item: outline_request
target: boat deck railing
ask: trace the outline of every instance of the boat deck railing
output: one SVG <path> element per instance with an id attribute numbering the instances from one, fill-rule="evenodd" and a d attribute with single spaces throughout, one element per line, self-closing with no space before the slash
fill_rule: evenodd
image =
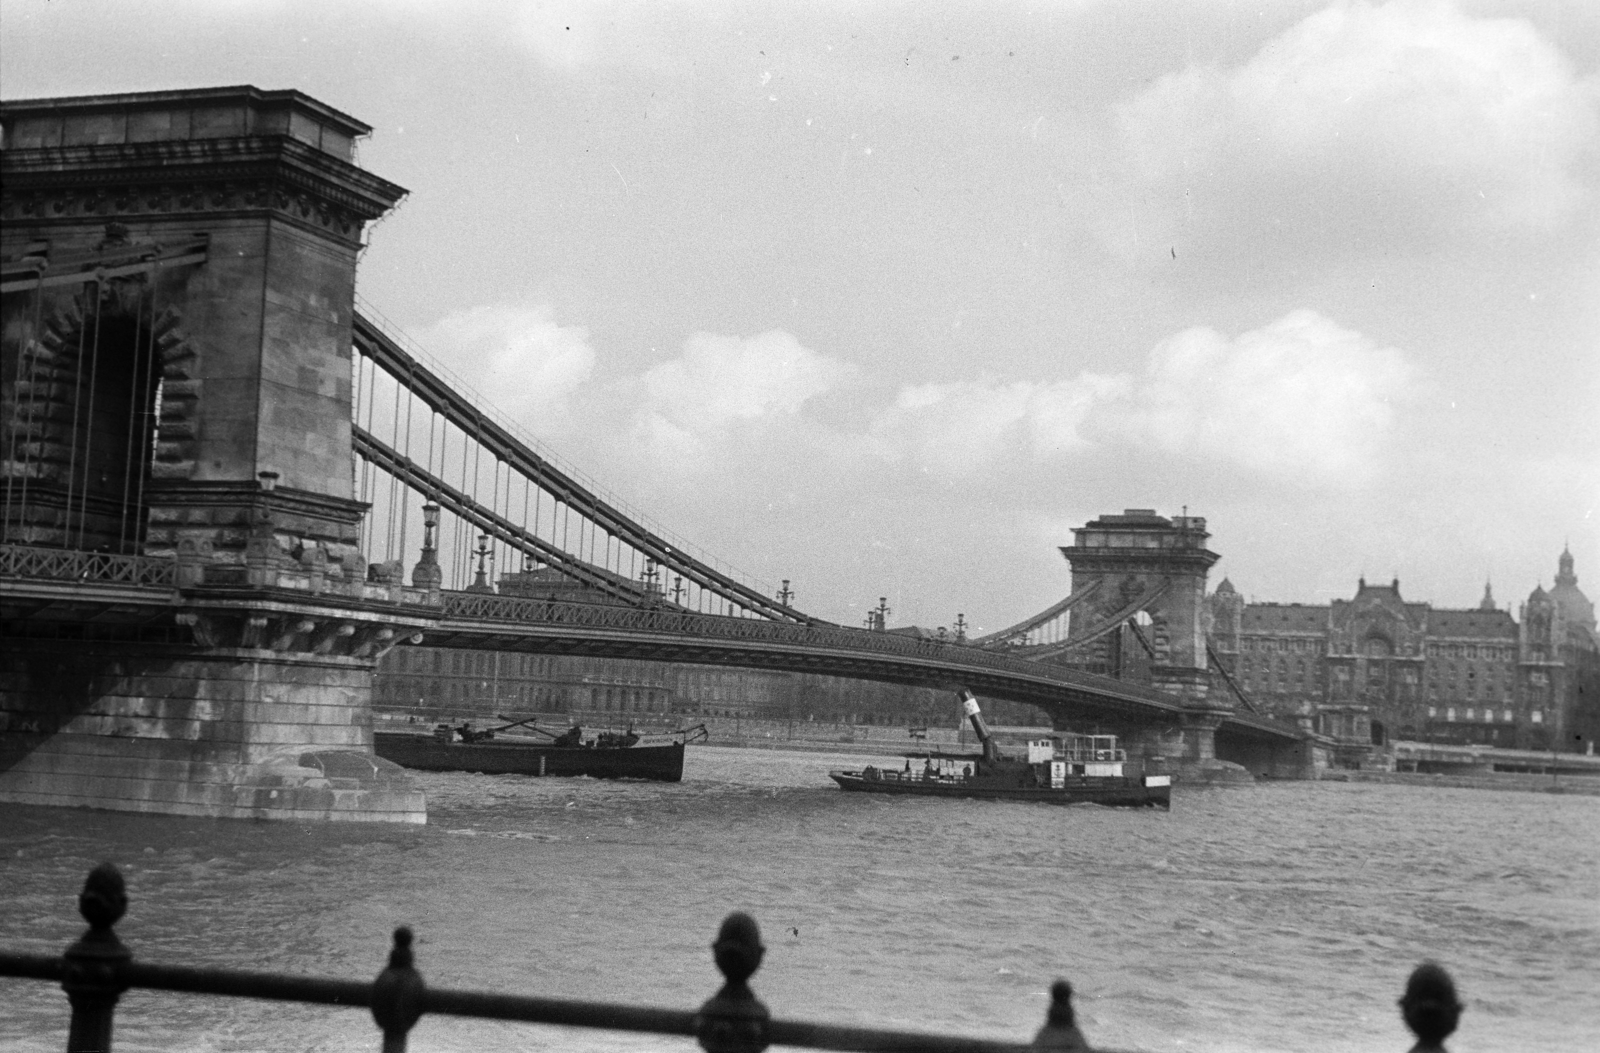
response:
<path id="1" fill-rule="evenodd" d="M 687 1010 L 428 987 L 415 966 L 411 929 L 396 928 L 387 965 L 372 982 L 239 970 L 138 962 L 113 929 L 128 907 L 123 876 L 107 862 L 92 870 L 79 897 L 79 911 L 91 927 L 59 957 L 0 951 L 0 976 L 60 982 L 70 1004 L 67 1053 L 111 1053 L 115 1011 L 123 991 L 154 990 L 368 1009 L 374 1017 L 381 1053 L 405 1053 L 409 1031 L 426 1014 L 692 1038 L 708 1053 L 759 1053 L 770 1046 L 891 1053 L 1017 1053 L 1032 1049 L 1114 1052 L 1089 1045 L 1075 1024 L 1070 986 L 1060 979 L 1053 985 L 1047 1018 L 1031 1044 L 773 1018 L 748 985 L 764 954 L 757 923 L 747 914 L 733 913 L 724 920 L 711 950 L 725 985 L 697 1009 Z M 1448 973 L 1427 962 L 1413 973 L 1401 1003 L 1404 1020 L 1421 1041 L 1417 1049 L 1435 1049 L 1455 1028 L 1460 1008 Z"/>
<path id="2" fill-rule="evenodd" d="M 1127 762 L 1127 752 L 1121 749 L 1107 750 L 1056 750 L 1053 759 L 1079 763 Z"/>

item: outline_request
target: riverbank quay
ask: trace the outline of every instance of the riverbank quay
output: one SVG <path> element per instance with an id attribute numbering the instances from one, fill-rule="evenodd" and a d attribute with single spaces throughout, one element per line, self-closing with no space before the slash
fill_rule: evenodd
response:
<path id="1" fill-rule="evenodd" d="M 1424 773 L 1353 770 L 1330 770 L 1321 774 L 1319 782 L 1368 783 L 1419 787 L 1475 789 L 1574 795 L 1600 797 L 1600 777 L 1586 775 L 1570 776 L 1501 772 L 1477 774 Z"/>
<path id="2" fill-rule="evenodd" d="M 611 1003 L 429 988 L 416 968 L 411 928 L 396 928 L 387 965 L 370 985 L 352 980 L 138 962 L 114 929 L 129 907 L 125 878 L 116 865 L 104 862 L 91 871 L 78 898 L 78 910 L 90 928 L 58 958 L 0 950 L 0 976 L 60 983 L 70 1004 L 66 1053 L 110 1053 L 114 1045 L 116 1004 L 127 991 L 153 990 L 369 1009 L 380 1036 L 382 1053 L 406 1053 L 410 1031 L 427 1014 L 694 1038 L 707 1053 L 760 1053 L 770 1046 L 845 1051 L 915 1051 L 922 1053 L 1020 1053 L 1024 1050 L 1088 1051 L 1092 1048 L 1077 1024 L 1069 982 L 1053 982 L 1045 1022 L 1028 1044 L 774 1018 L 748 984 L 766 956 L 757 922 L 742 911 L 726 916 L 711 947 L 724 985 L 697 1010 L 685 1011 Z M 1423 1048 L 1436 1048 L 1457 1029 L 1462 1006 L 1448 971 L 1427 961 L 1414 970 L 1399 1002 L 1404 1022 Z"/>

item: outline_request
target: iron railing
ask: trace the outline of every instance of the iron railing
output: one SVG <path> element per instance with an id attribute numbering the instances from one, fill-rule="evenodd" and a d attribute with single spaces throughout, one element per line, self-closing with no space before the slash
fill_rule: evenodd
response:
<path id="1" fill-rule="evenodd" d="M 176 561 L 165 558 L 7 544 L 0 546 L 0 578 L 44 579 L 58 581 L 86 582 L 172 588 L 176 583 Z"/>
<path id="2" fill-rule="evenodd" d="M 405 1053 L 408 1033 L 424 1013 L 693 1038 L 709 1053 L 758 1053 L 770 1046 L 894 1053 L 1015 1053 L 1030 1049 L 1092 1050 L 1075 1023 L 1070 985 L 1059 979 L 1052 987 L 1047 1020 L 1029 1044 L 772 1018 L 748 984 L 765 954 L 756 922 L 746 913 L 729 914 L 712 945 L 714 960 L 726 983 L 697 1010 L 678 1010 L 599 1002 L 429 988 L 415 967 L 410 928 L 396 928 L 388 964 L 372 983 L 251 971 L 138 963 L 113 929 L 128 907 L 124 879 L 115 866 L 105 862 L 91 872 L 79 897 L 79 911 L 91 927 L 59 957 L 0 952 L 0 975 L 60 982 L 71 1007 L 67 1053 L 111 1053 L 115 1005 L 124 990 L 161 990 L 369 1009 L 380 1032 L 382 1053 Z M 1420 1041 L 1415 1050 L 1443 1050 L 1442 1041 L 1455 1031 L 1461 1009 L 1450 974 L 1435 963 L 1425 963 L 1413 972 L 1400 1003 L 1404 1020 Z"/>

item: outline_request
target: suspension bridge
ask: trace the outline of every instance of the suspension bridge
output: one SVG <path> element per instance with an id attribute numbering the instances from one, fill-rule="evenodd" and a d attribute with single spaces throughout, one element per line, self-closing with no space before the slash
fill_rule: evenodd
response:
<path id="1" fill-rule="evenodd" d="M 1090 720 L 1137 740 L 1148 758 L 1282 776 L 1307 770 L 1316 743 L 1211 691 L 1200 612 L 1207 566 L 1204 519 L 1129 511 L 1085 526 L 1068 549 L 1074 587 L 1063 602 L 983 640 L 941 640 L 828 624 L 656 525 L 559 460 L 355 297 L 355 266 L 364 228 L 406 192 L 353 164 L 352 144 L 368 127 L 298 92 L 229 88 L 3 103 L 3 343 L 0 347 L 4 508 L 0 552 L 0 800 L 216 815 L 421 821 L 424 804 L 403 776 L 371 757 L 371 670 L 388 648 L 408 644 L 740 665 L 927 685 L 954 685 L 1043 707 L 1061 723 Z"/>

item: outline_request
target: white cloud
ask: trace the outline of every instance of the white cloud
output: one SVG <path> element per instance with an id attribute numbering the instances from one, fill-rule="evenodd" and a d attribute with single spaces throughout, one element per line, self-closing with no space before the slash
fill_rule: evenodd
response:
<path id="1" fill-rule="evenodd" d="M 1145 373 L 1097 408 L 1091 425 L 1101 434 L 1147 444 L 1170 453 L 1231 462 L 1259 472 L 1290 477 L 1308 473 L 1315 481 L 1362 480 L 1382 461 L 1398 403 L 1410 398 L 1417 372 L 1398 349 L 1382 347 L 1312 311 L 1301 310 L 1231 340 L 1209 328 L 1189 329 L 1164 340 L 1152 350 Z"/>
<path id="2" fill-rule="evenodd" d="M 1292 243 L 1311 237 L 1360 238 L 1365 231 L 1432 241 L 1466 228 L 1545 229 L 1574 213 L 1592 194 L 1600 131 L 1600 89 L 1576 77 L 1562 53 L 1524 20 L 1468 18 L 1448 2 L 1398 0 L 1391 4 L 1337 3 L 1291 27 L 1238 68 L 1190 67 L 1162 78 L 1117 111 L 1119 140 L 1136 190 L 1102 219 L 1102 234 L 1126 253 L 1172 242 L 1194 246 L 1232 238 L 1236 252 L 1261 251 L 1261 236 Z"/>
<path id="3" fill-rule="evenodd" d="M 908 460 L 930 470 L 958 474 L 974 472 L 1016 456 L 1035 462 L 1080 448 L 1086 443 L 1080 428 L 1099 400 L 1113 397 L 1127 383 L 1121 378 L 1084 374 L 1072 380 L 1043 383 L 1028 381 L 1001 382 L 991 378 L 940 384 L 924 384 L 902 388 L 893 404 L 873 422 L 870 430 L 876 451 L 889 460 Z"/>
<path id="4" fill-rule="evenodd" d="M 586 327 L 563 327 L 555 321 L 552 310 L 545 306 L 485 305 L 451 314 L 417 334 L 420 344 L 483 393 L 496 406 L 538 429 L 544 416 L 563 411 L 574 392 L 592 376 L 596 359 Z"/>
<path id="5" fill-rule="evenodd" d="M 735 426 L 774 422 L 797 416 L 806 402 L 836 387 L 854 374 L 854 367 L 839 359 L 812 351 L 787 332 L 774 330 L 745 338 L 698 332 L 685 341 L 682 355 L 649 370 L 638 379 L 644 400 L 642 424 L 647 437 L 667 444 L 672 451 L 687 452 L 723 439 Z"/>
<path id="6" fill-rule="evenodd" d="M 1125 451 L 1160 455 L 1172 462 L 1311 485 L 1359 485 L 1382 468 L 1400 407 L 1413 396 L 1419 375 L 1403 353 L 1341 327 L 1313 310 L 1294 311 L 1264 327 L 1232 337 L 1204 327 L 1178 332 L 1153 347 L 1142 372 L 1078 375 L 1050 380 L 979 379 L 906 385 L 874 415 L 864 433 L 846 434 L 805 408 L 856 379 L 856 366 L 807 348 L 789 333 L 774 330 L 744 338 L 700 332 L 685 340 L 681 354 L 636 376 L 596 376 L 596 356 L 585 328 L 559 326 L 546 307 L 479 307 L 450 316 L 421 334 L 423 344 L 534 433 L 586 446 L 595 458 L 625 467 L 646 456 L 652 472 L 740 466 L 783 450 L 794 473 L 809 463 L 832 475 L 876 465 L 908 465 L 942 478 L 1036 473 L 1041 466 Z"/>
<path id="7" fill-rule="evenodd" d="M 1090 374 L 1051 382 L 986 380 L 906 387 L 870 429 L 880 451 L 893 460 L 909 459 L 927 469 L 949 474 L 969 474 L 1019 460 L 1029 466 L 1097 448 L 1131 447 L 1292 480 L 1357 483 L 1369 477 L 1382 460 L 1396 416 L 1396 406 L 1410 397 L 1417 373 L 1399 350 L 1380 346 L 1312 311 L 1302 310 L 1232 339 L 1206 327 L 1182 331 L 1153 347 L 1143 374 Z"/>

